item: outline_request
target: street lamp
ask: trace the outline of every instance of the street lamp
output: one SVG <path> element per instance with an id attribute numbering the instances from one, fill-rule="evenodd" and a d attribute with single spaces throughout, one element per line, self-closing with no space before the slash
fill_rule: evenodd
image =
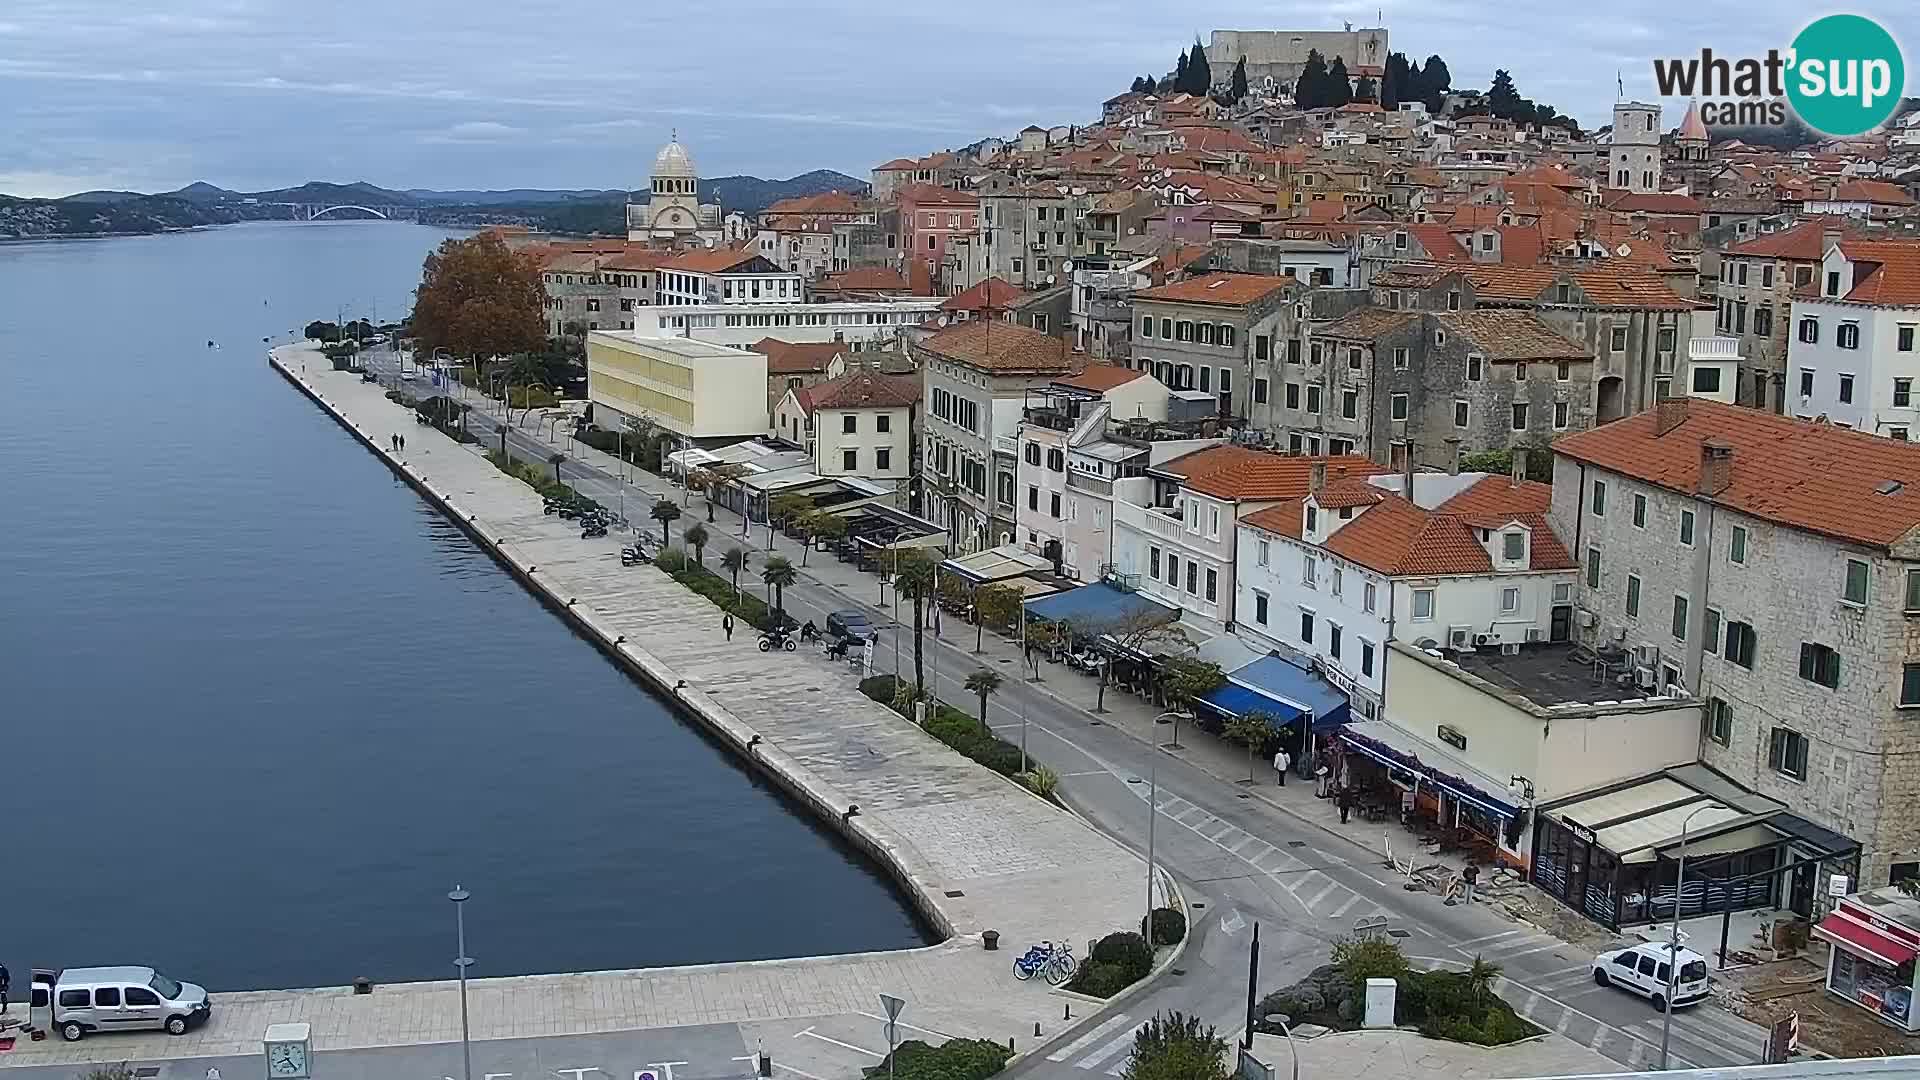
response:
<path id="1" fill-rule="evenodd" d="M 1660 1070 L 1665 1071 L 1668 1067 L 1674 997 L 1678 981 L 1679 963 L 1679 927 L 1684 885 L 1684 868 L 1690 823 L 1699 812 L 1717 808 L 1718 804 L 1710 802 L 1695 809 L 1683 819 L 1681 839 L 1676 870 L 1676 883 L 1668 962 L 1668 973 L 1660 1054 Z"/>
<path id="2" fill-rule="evenodd" d="M 457 968 L 460 986 L 463 1065 L 463 1080 L 472 1080 L 469 1016 L 467 993 L 467 970 L 474 962 L 466 953 L 464 938 L 464 903 L 470 898 L 470 893 L 457 884 L 446 896 L 455 905 L 456 915 L 457 939 L 458 954 L 454 962 Z"/>
<path id="3" fill-rule="evenodd" d="M 1286 1014 L 1267 1014 L 1263 1019 L 1267 1022 L 1280 1027 L 1289 1044 L 1290 1056 L 1292 1060 L 1292 1080 L 1299 1080 L 1299 1061 L 1297 1044 L 1290 1028 L 1290 1017 Z"/>

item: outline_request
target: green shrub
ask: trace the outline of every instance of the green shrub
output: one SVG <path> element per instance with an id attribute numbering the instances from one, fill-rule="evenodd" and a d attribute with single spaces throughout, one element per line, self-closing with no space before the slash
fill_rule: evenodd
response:
<path id="1" fill-rule="evenodd" d="M 1366 936 L 1351 936 L 1336 941 L 1332 948 L 1332 961 L 1348 979 L 1357 991 L 1363 991 L 1367 980 L 1371 978 L 1391 978 L 1399 980 L 1409 972 L 1408 961 L 1398 944 L 1389 939 Z"/>
<path id="2" fill-rule="evenodd" d="M 870 676 L 859 683 L 859 691 L 874 701 L 890 705 L 894 695 L 895 677 L 890 674 Z"/>
<path id="3" fill-rule="evenodd" d="M 1098 963 L 1115 963 L 1137 969 L 1143 974 L 1151 968 L 1153 954 L 1144 937 L 1140 934 L 1129 931 L 1119 931 L 1101 938 L 1094 946 L 1090 956 L 1091 960 Z"/>
<path id="4" fill-rule="evenodd" d="M 872 1078 L 891 1077 L 895 1080 L 984 1080 L 1001 1072 L 1012 1055 L 1010 1048 L 997 1042 L 973 1039 L 953 1039 L 936 1047 L 919 1040 L 910 1040 L 895 1047 L 890 1060 L 883 1059 L 880 1064 L 865 1069 L 862 1075 Z"/>
<path id="5" fill-rule="evenodd" d="M 1056 793 L 1059 781 L 1058 775 L 1054 771 L 1042 766 L 1034 765 L 1027 771 L 1016 775 L 1016 779 L 1036 795 L 1051 801 L 1056 801 Z"/>
<path id="6" fill-rule="evenodd" d="M 1150 916 L 1152 932 L 1148 939 L 1156 946 L 1179 944 L 1184 938 L 1187 931 L 1187 920 L 1182 912 L 1175 909 L 1162 907 L 1153 909 Z M 1143 920 L 1143 934 L 1147 928 L 1149 920 Z"/>
<path id="7" fill-rule="evenodd" d="M 1066 989 L 1096 997 L 1108 998 L 1130 986 L 1140 978 L 1133 971 L 1121 965 L 1095 962 L 1081 964 L 1073 979 L 1066 984 Z"/>

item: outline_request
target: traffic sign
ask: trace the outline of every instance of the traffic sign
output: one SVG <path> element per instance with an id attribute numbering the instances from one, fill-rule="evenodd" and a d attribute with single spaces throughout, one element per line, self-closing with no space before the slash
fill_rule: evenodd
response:
<path id="1" fill-rule="evenodd" d="M 897 1020 L 903 1009 L 905 1004 L 904 1000 L 894 996 L 882 993 L 879 997 L 889 1021 Z"/>

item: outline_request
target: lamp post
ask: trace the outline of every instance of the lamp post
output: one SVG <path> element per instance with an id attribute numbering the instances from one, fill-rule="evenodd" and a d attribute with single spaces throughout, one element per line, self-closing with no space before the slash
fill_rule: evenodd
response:
<path id="1" fill-rule="evenodd" d="M 1689 813 L 1683 820 L 1677 867 L 1673 917 L 1671 925 L 1667 984 L 1663 1010 L 1664 1014 L 1660 1054 L 1660 1068 L 1663 1072 L 1668 1068 L 1674 995 L 1677 987 L 1679 968 L 1679 927 L 1684 885 L 1684 868 L 1690 823 L 1694 816 L 1717 805 L 1710 802 Z"/>
<path id="2" fill-rule="evenodd" d="M 467 994 L 467 970 L 474 962 L 466 953 L 464 938 L 464 903 L 470 898 L 470 893 L 457 884 L 447 895 L 455 906 L 458 954 L 454 962 L 458 971 L 461 1005 L 461 1028 L 463 1063 L 463 1080 L 472 1080 L 469 1017 Z"/>
<path id="3" fill-rule="evenodd" d="M 1285 1014 L 1269 1014 L 1263 1018 L 1268 1022 L 1280 1026 L 1288 1042 L 1292 1066 L 1291 1070 L 1292 1080 L 1299 1080 L 1299 1061 L 1297 1043 L 1291 1032 L 1290 1023 L 1290 1017 Z"/>

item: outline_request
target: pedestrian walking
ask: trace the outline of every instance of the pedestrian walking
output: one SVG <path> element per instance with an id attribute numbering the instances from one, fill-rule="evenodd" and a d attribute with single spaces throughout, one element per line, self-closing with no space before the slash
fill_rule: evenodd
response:
<path id="1" fill-rule="evenodd" d="M 399 448 L 401 452 L 405 452 L 405 440 L 404 435 L 397 436 L 399 444 Z"/>
<path id="2" fill-rule="evenodd" d="M 1291 763 L 1291 758 L 1284 747 L 1276 751 L 1272 762 L 1278 778 L 1278 786 L 1285 787 L 1286 773 Z"/>
<path id="3" fill-rule="evenodd" d="M 734 622 L 730 613 L 723 614 L 722 628 L 728 642 L 732 641 L 731 640 L 734 628 Z"/>
<path id="4" fill-rule="evenodd" d="M 1341 787 L 1336 794 L 1336 800 L 1339 811 L 1341 824 L 1347 824 L 1354 800 L 1354 793 L 1351 788 Z"/>
<path id="5" fill-rule="evenodd" d="M 1463 893 L 1463 902 L 1470 905 L 1473 901 L 1475 889 L 1480 870 L 1476 864 L 1469 864 L 1462 873 L 1462 878 L 1464 886 Z"/>

